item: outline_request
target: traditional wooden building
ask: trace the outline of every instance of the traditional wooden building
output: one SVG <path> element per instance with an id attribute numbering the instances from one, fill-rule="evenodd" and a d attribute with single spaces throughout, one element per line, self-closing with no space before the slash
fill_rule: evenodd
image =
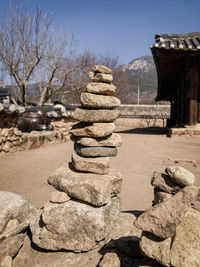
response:
<path id="1" fill-rule="evenodd" d="M 194 125 L 200 121 L 200 32 L 194 32 L 196 33 L 180 34 L 174 34 L 170 35 L 166 34 L 157 34 L 155 37 L 155 42 L 151 48 L 157 70 L 158 78 L 158 88 L 156 101 L 171 101 L 171 117 L 168 122 L 168 126 L 173 127 L 181 127 L 187 125 Z"/>

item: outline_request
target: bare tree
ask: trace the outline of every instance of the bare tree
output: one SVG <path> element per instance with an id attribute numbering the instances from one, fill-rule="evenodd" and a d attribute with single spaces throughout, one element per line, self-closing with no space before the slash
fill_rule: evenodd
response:
<path id="1" fill-rule="evenodd" d="M 1 21 L 0 30 L 0 59 L 2 63 L 4 72 L 8 73 L 7 74 L 7 79 L 10 78 L 10 81 L 14 82 L 20 90 L 21 94 L 21 101 L 23 105 L 26 105 L 27 83 L 34 79 L 35 70 L 42 60 L 45 54 L 45 50 L 49 40 L 50 22 L 47 18 L 42 17 L 40 9 L 37 9 L 35 13 L 31 15 L 18 8 L 18 7 L 11 4 L 9 16 L 7 16 Z"/>
<path id="2" fill-rule="evenodd" d="M 85 87 L 88 80 L 87 75 L 93 65 L 98 64 L 105 65 L 113 69 L 117 66 L 118 57 L 109 54 L 96 56 L 92 51 L 87 51 L 80 55 L 75 52 L 74 47 L 74 40 L 73 35 L 68 38 L 62 35 L 56 35 L 52 28 L 52 24 L 48 17 L 42 16 L 41 10 L 37 9 L 34 14 L 30 14 L 26 9 L 20 9 L 17 5 L 10 4 L 9 16 L 5 16 L 0 25 L 0 48 L 1 74 L 8 83 L 13 84 L 14 95 L 24 106 L 27 105 L 27 93 L 28 87 L 32 82 L 40 89 L 40 97 L 37 104 L 41 105 L 55 97 L 59 97 L 64 101 L 75 92 L 77 96 L 77 91 L 82 91 Z"/>
<path id="3" fill-rule="evenodd" d="M 38 83 L 41 93 L 39 105 L 42 105 L 56 95 L 62 95 L 62 98 L 64 98 L 64 95 L 71 93 L 73 91 L 82 89 L 83 80 L 86 75 L 86 70 L 90 64 L 89 54 L 86 51 L 84 54 L 77 56 L 73 50 L 73 41 L 67 42 L 66 39 L 61 43 L 59 39 L 59 43 L 53 41 L 47 50 L 47 54 L 45 58 L 44 63 L 39 70 L 40 74 L 42 74 L 41 78 L 41 82 Z M 70 44 L 68 55 L 64 57 L 64 51 Z"/>

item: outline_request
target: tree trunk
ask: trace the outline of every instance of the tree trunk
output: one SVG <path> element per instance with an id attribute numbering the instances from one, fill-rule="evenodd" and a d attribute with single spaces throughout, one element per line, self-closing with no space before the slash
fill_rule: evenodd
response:
<path id="1" fill-rule="evenodd" d="M 22 84 L 21 91 L 22 89 L 22 105 L 25 106 L 27 105 L 26 100 L 26 95 L 27 91 L 26 84 Z"/>

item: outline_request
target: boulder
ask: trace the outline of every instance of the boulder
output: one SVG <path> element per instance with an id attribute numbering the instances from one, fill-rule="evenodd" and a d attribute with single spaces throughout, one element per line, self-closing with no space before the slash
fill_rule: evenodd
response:
<path id="1" fill-rule="evenodd" d="M 174 236 L 166 239 L 160 239 L 149 233 L 143 233 L 140 243 L 140 248 L 143 254 L 148 257 L 156 260 L 160 263 L 165 266 L 182 266 L 186 267 L 195 266 L 200 266 L 199 248 L 200 246 L 200 231 L 199 227 L 200 221 L 200 212 L 191 208 L 190 208 L 183 219 L 177 227 Z"/>
<path id="2" fill-rule="evenodd" d="M 112 122 L 117 119 L 120 115 L 120 112 L 117 110 L 111 109 L 113 110 L 105 109 L 88 109 L 78 108 L 74 111 L 74 116 L 72 117 L 76 120 L 83 122 Z"/>
<path id="3" fill-rule="evenodd" d="M 108 95 L 110 96 L 114 95 L 116 90 L 116 86 L 115 86 L 112 84 L 104 83 L 100 82 L 98 83 L 94 82 L 92 83 L 88 83 L 86 88 L 86 92 L 98 94 L 104 95 Z"/>
<path id="4" fill-rule="evenodd" d="M 121 103 L 119 99 L 113 96 L 98 95 L 96 94 L 84 92 L 83 94 L 82 92 L 80 99 L 82 106 L 92 108 L 103 108 L 107 109 L 114 108 L 118 107 L 120 104 Z"/>
<path id="5" fill-rule="evenodd" d="M 200 266 L 200 255 L 199 257 L 200 249 L 200 212 L 196 210 L 192 209 L 190 209 L 187 213 L 182 222 L 177 226 L 175 235 L 173 241 L 171 245 L 171 265 L 174 266 L 182 266 L 186 267 L 195 266 Z"/>
<path id="6" fill-rule="evenodd" d="M 183 187 L 178 185 L 171 180 L 169 176 L 163 173 L 154 172 L 153 176 L 151 180 L 151 184 L 152 186 L 161 190 L 167 193 L 174 194 L 180 190 Z"/>
<path id="7" fill-rule="evenodd" d="M 75 139 L 76 142 L 84 146 L 93 146 L 102 147 L 100 146 L 109 147 L 117 147 L 121 146 L 122 142 L 122 139 L 120 135 L 116 133 L 114 133 L 110 135 L 111 136 L 100 138 L 94 138 L 84 137 Z"/>
<path id="8" fill-rule="evenodd" d="M 99 73 L 89 72 L 89 77 L 92 82 L 102 82 L 111 83 L 113 80 L 113 76 L 110 74 Z"/>
<path id="9" fill-rule="evenodd" d="M 88 251 L 96 247 L 100 241 L 105 242 L 118 216 L 120 208 L 120 203 L 118 197 L 113 197 L 108 204 L 101 207 L 94 207 L 75 201 L 71 201 L 61 204 L 53 204 L 44 208 L 40 216 L 40 213 L 34 222 L 31 223 L 30 227 L 32 235 L 32 241 L 39 247 L 50 250 L 57 250 L 64 249 L 77 252 Z"/>
<path id="10" fill-rule="evenodd" d="M 73 153 L 72 156 L 72 161 L 73 167 L 77 170 L 86 172 L 90 172 L 100 174 L 107 174 L 109 171 L 109 161 L 110 163 L 109 157 L 91 158 L 87 158 L 81 157 L 75 153 Z"/>
<path id="11" fill-rule="evenodd" d="M 118 195 L 121 191 L 122 183 L 122 178 L 120 173 L 116 171 L 111 169 L 108 174 L 103 175 L 88 173 L 77 172 L 72 166 L 65 163 L 60 166 L 48 179 L 48 183 L 57 189 L 66 192 L 70 196 L 75 199 L 88 203 L 95 206 L 101 206 L 109 202 L 111 197 Z"/>
<path id="12" fill-rule="evenodd" d="M 78 123 L 74 125 L 69 132 L 75 136 L 92 137 L 98 137 L 96 138 L 106 137 L 113 133 L 115 129 L 115 124 L 113 123 Z"/>
<path id="13" fill-rule="evenodd" d="M 13 193 L 4 191 L 0 191 L 0 211 L 1 209 L 0 218 L 0 233 L 4 232 L 9 221 L 14 219 L 18 220 L 19 224 L 22 223 L 29 221 L 36 211 L 36 207 L 31 203 L 20 195 Z"/>
<path id="14" fill-rule="evenodd" d="M 165 172 L 170 176 L 171 180 L 175 182 L 175 183 L 180 185 L 181 186 L 193 185 L 195 181 L 195 177 L 191 172 L 187 170 L 182 167 L 178 166 L 170 166 L 165 169 Z"/>
<path id="15" fill-rule="evenodd" d="M 109 68 L 105 66 L 101 65 L 97 65 L 92 67 L 92 71 L 96 73 L 97 72 L 101 73 L 110 74 L 112 73 L 112 70 Z"/>
<path id="16" fill-rule="evenodd" d="M 98 147 L 86 147 L 79 144 L 75 143 L 74 148 L 75 151 L 79 156 L 84 157 L 113 157 L 117 155 L 117 148 L 113 147 L 102 147 L 104 146 Z"/>
<path id="17" fill-rule="evenodd" d="M 177 226 L 181 221 L 190 207 L 192 203 L 196 197 L 199 189 L 195 186 L 188 186 L 183 189 L 177 193 L 170 199 L 166 201 L 154 206 L 146 211 L 141 215 L 139 217 L 135 222 L 135 226 L 140 229 L 151 233 L 160 238 L 167 238 L 173 236 L 175 232 Z"/>

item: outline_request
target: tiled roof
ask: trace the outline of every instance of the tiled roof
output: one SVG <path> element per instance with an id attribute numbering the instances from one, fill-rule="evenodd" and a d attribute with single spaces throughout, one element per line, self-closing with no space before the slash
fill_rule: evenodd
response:
<path id="1" fill-rule="evenodd" d="M 171 35 L 165 34 L 157 34 L 155 37 L 156 42 L 153 44 L 151 48 L 155 47 L 156 48 L 160 48 L 178 50 L 190 50 L 195 51 L 200 50 L 200 32 L 192 32 L 194 33 L 182 34 L 169 34 Z"/>

